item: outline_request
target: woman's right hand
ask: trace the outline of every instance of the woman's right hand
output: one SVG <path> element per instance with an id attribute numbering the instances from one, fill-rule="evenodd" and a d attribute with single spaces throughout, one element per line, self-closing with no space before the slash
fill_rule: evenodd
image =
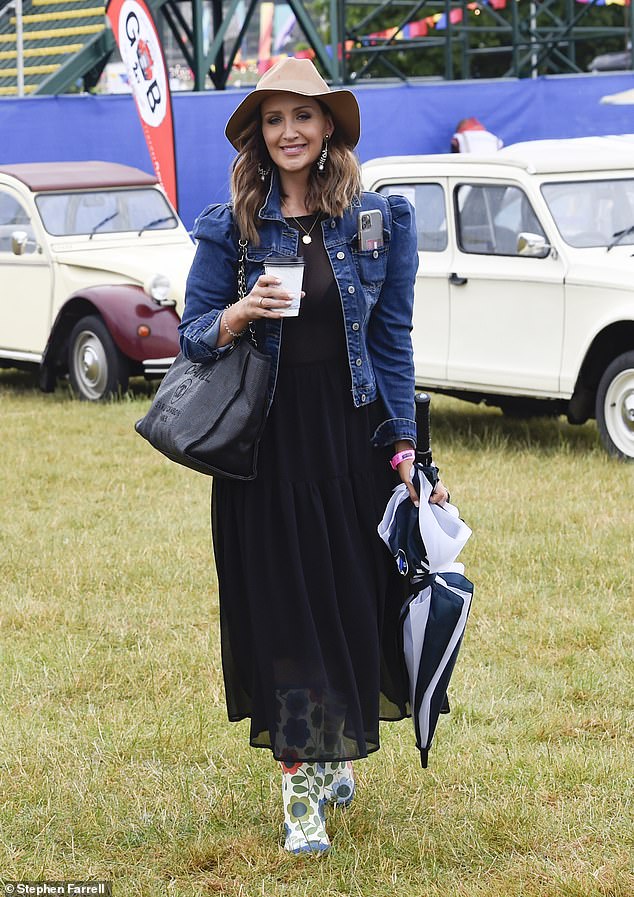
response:
<path id="1" fill-rule="evenodd" d="M 241 332 L 253 321 L 260 318 L 277 319 L 284 316 L 280 313 L 291 305 L 291 298 L 286 290 L 280 288 L 281 280 L 273 275 L 262 274 L 257 280 L 251 292 L 223 311 L 223 320 L 234 332 Z M 229 336 L 227 343 L 231 340 L 229 335 L 225 330 L 224 335 Z"/>

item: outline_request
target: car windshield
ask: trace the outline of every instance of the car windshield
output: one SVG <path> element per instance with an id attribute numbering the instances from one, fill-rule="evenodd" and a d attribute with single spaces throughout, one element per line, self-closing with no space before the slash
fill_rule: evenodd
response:
<path id="1" fill-rule="evenodd" d="M 574 248 L 607 247 L 620 235 L 618 245 L 634 245 L 634 230 L 627 232 L 634 224 L 634 179 L 603 179 L 594 181 L 574 181 L 543 184 L 541 190 L 563 239 Z"/>
<path id="2" fill-rule="evenodd" d="M 174 229 L 178 223 L 162 193 L 155 188 L 123 188 L 75 192 L 41 194 L 35 198 L 44 226 L 50 235 L 59 236 L 126 232 L 133 231 L 137 233 L 155 230 Z"/>

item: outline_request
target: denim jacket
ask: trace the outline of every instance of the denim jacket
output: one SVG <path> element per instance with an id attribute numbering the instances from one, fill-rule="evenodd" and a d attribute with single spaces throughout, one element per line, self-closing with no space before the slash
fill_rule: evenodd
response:
<path id="1" fill-rule="evenodd" d="M 387 417 L 377 428 L 371 440 L 374 446 L 384 446 L 404 438 L 415 444 L 414 373 L 411 335 L 415 273 L 418 265 L 417 242 L 413 210 L 406 198 L 366 192 L 343 216 L 322 221 L 324 243 L 341 296 L 351 380 L 351 397 L 356 408 L 381 398 Z M 229 203 L 208 206 L 196 220 L 193 233 L 198 242 L 195 258 L 188 277 L 184 312 L 179 329 L 182 354 L 194 362 L 208 361 L 233 348 L 231 344 L 216 349 L 218 319 L 226 306 L 237 298 L 238 237 Z M 268 255 L 297 255 L 298 232 L 286 224 L 281 212 L 278 182 L 274 176 L 265 202 L 259 213 L 260 246 L 248 245 L 246 265 L 247 292 L 264 271 L 264 261 Z M 283 320 L 260 320 L 255 324 L 258 348 L 273 358 L 269 386 L 269 404 L 274 396 Z M 357 212 L 377 208 L 382 211 L 384 248 L 361 252 L 357 246 Z"/>

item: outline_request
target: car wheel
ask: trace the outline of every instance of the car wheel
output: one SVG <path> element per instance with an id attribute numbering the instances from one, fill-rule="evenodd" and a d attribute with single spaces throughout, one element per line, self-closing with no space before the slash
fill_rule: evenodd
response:
<path id="1" fill-rule="evenodd" d="M 608 453 L 614 456 L 629 460 L 634 460 L 634 352 L 630 351 L 618 356 L 607 368 L 600 381 L 596 398 L 596 418 L 601 439 Z"/>
<path id="2" fill-rule="evenodd" d="M 68 368 L 72 388 L 81 400 L 97 401 L 126 391 L 128 384 L 128 366 L 127 361 L 115 344 L 103 320 L 97 316 L 88 316 L 77 322 L 70 334 L 68 356 Z"/>

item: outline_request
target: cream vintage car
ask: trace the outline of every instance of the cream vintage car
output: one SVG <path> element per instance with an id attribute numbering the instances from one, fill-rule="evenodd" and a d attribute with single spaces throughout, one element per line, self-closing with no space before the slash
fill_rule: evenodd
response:
<path id="1" fill-rule="evenodd" d="M 634 136 L 524 142 L 510 146 L 490 156 L 450 155 L 377 158 L 363 165 L 363 187 L 386 194 L 399 193 L 409 198 L 416 210 L 419 256 L 413 334 L 417 382 L 424 387 L 473 401 L 496 405 L 511 414 L 564 413 L 573 424 L 595 417 L 604 445 L 610 454 L 631 460 L 634 455 Z"/>
<path id="2" fill-rule="evenodd" d="M 66 163 L 30 163 L 0 166 L 0 367 L 39 367 L 41 388 L 52 391 L 58 378 L 67 375 L 76 394 L 82 399 L 95 400 L 126 391 L 129 375 L 159 376 L 166 371 L 178 350 L 177 326 L 184 299 L 185 280 L 196 248 L 155 177 L 132 167 L 106 162 L 70 162 Z"/>

